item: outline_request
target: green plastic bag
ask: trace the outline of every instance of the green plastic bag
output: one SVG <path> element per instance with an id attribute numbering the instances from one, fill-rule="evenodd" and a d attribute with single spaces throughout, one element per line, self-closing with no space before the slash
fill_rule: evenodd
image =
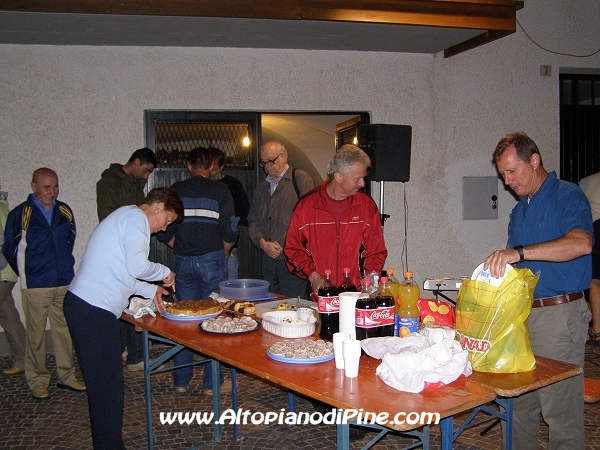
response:
<path id="1" fill-rule="evenodd" d="M 515 269 L 509 271 L 500 286 L 496 287 L 486 282 L 473 280 L 464 280 L 458 294 L 456 306 L 456 328 L 462 347 L 468 351 L 473 370 L 482 372 L 503 373 L 527 372 L 535 369 L 535 359 L 531 348 L 529 334 L 526 321 L 531 311 L 533 295 L 538 279 L 529 269 Z"/>

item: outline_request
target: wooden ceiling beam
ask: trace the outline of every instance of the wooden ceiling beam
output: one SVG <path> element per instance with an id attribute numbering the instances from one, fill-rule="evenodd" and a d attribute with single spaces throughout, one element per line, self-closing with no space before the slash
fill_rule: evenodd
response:
<path id="1" fill-rule="evenodd" d="M 463 29 L 486 30 L 482 34 L 445 50 L 446 57 L 459 53 L 515 32 L 516 28 L 516 11 L 523 7 L 524 1 L 502 0 L 167 0 L 3 0 L 0 4 L 0 11 L 59 13 L 105 14 L 198 17 L 327 21 L 392 24 L 416 26 L 441 27 Z"/>

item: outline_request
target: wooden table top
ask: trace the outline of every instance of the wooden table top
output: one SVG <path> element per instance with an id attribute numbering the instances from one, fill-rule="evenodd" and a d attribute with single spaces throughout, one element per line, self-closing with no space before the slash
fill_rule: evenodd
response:
<path id="1" fill-rule="evenodd" d="M 145 329 L 152 333 L 184 345 L 204 355 L 252 374 L 293 391 L 341 409 L 361 409 L 373 413 L 388 412 L 391 420 L 397 412 L 438 412 L 444 418 L 476 407 L 493 400 L 496 396 L 495 391 L 470 378 L 461 378 L 446 386 L 426 388 L 418 394 L 403 392 L 386 385 L 374 372 L 381 361 L 363 355 L 360 362 L 359 377 L 352 379 L 346 378 L 343 370 L 336 369 L 334 361 L 305 365 L 290 364 L 275 361 L 267 356 L 267 350 L 275 343 L 285 339 L 260 329 L 249 333 L 234 335 L 221 335 L 203 332 L 198 329 L 198 322 L 169 320 L 159 315 L 154 318 L 148 315 L 138 319 L 124 313 L 122 319 Z M 414 429 L 415 425 L 403 424 L 386 424 L 390 428 L 402 431 Z"/>
<path id="2" fill-rule="evenodd" d="M 514 397 L 522 394 L 554 383 L 574 376 L 583 372 L 582 368 L 576 365 L 563 362 L 539 356 L 535 356 L 536 362 L 536 367 L 533 371 L 508 374 L 502 374 L 478 372 L 473 372 L 471 379 L 491 388 L 500 396 L 505 397 Z"/>

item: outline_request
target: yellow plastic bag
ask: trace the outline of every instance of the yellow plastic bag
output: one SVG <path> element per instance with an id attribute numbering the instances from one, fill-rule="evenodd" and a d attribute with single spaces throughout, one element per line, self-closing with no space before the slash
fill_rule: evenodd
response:
<path id="1" fill-rule="evenodd" d="M 533 295 L 538 279 L 529 269 L 516 269 L 510 270 L 498 288 L 482 281 L 464 280 L 458 294 L 456 306 L 456 328 L 462 347 L 469 351 L 469 358 L 475 371 L 499 373 L 513 373 L 535 370 L 535 360 L 531 347 L 528 329 L 525 323 L 531 311 Z"/>

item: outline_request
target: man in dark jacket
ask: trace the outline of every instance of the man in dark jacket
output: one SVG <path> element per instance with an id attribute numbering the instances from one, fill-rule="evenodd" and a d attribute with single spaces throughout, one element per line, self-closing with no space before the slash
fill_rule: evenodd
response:
<path id="1" fill-rule="evenodd" d="M 157 165 L 157 159 L 153 151 L 148 148 L 142 148 L 135 151 L 125 165 L 114 163 L 102 173 L 101 178 L 97 183 L 96 187 L 97 193 L 97 210 L 99 221 L 101 221 L 111 213 L 122 206 L 135 205 L 139 205 L 143 203 L 145 197 L 144 190 L 148 177 Z"/>
<path id="2" fill-rule="evenodd" d="M 225 184 L 228 188 L 233 198 L 234 206 L 235 216 L 239 218 L 238 226 L 248 227 L 248 222 L 247 217 L 249 212 L 250 206 L 247 195 L 241 182 L 236 178 L 230 175 L 223 173 L 226 161 L 226 155 L 222 150 L 210 146 L 209 150 L 213 159 L 213 165 L 211 169 L 211 178 Z M 239 269 L 239 261 L 236 243 L 227 261 L 228 263 L 228 280 L 238 279 Z"/>
<path id="3" fill-rule="evenodd" d="M 120 207 L 132 205 L 138 206 L 143 203 L 145 198 L 144 189 L 148 177 L 157 164 L 157 159 L 153 151 L 148 148 L 142 148 L 135 151 L 125 165 L 114 163 L 102 173 L 101 178 L 96 184 L 97 196 L 97 209 L 99 222 Z M 134 326 L 128 323 L 121 322 L 122 351 L 127 349 L 126 364 L 127 371 L 143 371 L 143 343 L 141 333 L 137 333 Z"/>
<path id="4" fill-rule="evenodd" d="M 212 156 L 207 148 L 199 147 L 191 150 L 188 155 L 187 167 L 192 177 L 175 183 L 171 186 L 179 195 L 184 205 L 184 220 L 180 223 L 174 223 L 166 231 L 157 233 L 157 239 L 174 249 L 174 271 L 177 275 L 175 286 L 177 300 L 193 300 L 208 299 L 212 292 L 218 292 L 220 282 L 227 280 L 227 260 L 237 239 L 238 232 L 233 200 L 227 186 L 211 178 Z M 185 392 L 193 376 L 193 367 L 189 365 L 193 360 L 192 351 L 185 349 L 173 357 L 175 366 L 188 365 L 172 371 L 177 392 Z M 212 373 L 209 366 L 205 370 L 203 385 L 205 393 L 212 395 Z M 223 389 L 230 388 L 229 383 Z"/>
<path id="5" fill-rule="evenodd" d="M 57 173 L 47 168 L 41 168 L 34 171 L 31 185 L 33 192 L 26 201 L 19 205 L 9 213 L 6 224 L 4 244 L 2 250 L 8 262 L 20 278 L 23 309 L 25 315 L 26 335 L 26 379 L 34 397 L 38 399 L 47 398 L 50 373 L 46 367 L 45 327 L 49 318 L 57 368 L 58 387 L 79 391 L 86 390 L 85 384 L 76 379 L 73 357 L 73 347 L 63 310 L 63 300 L 69 285 L 74 276 L 74 258 L 72 253 L 76 234 L 76 228 L 72 210 L 68 205 L 57 200 L 59 190 Z"/>

